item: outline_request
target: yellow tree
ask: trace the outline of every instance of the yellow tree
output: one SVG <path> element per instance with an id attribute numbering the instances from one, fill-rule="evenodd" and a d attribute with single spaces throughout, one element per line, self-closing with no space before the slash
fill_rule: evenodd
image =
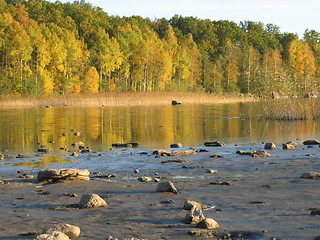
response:
<path id="1" fill-rule="evenodd" d="M 87 92 L 92 93 L 98 93 L 99 91 L 99 74 L 95 67 L 90 67 L 85 77 L 85 83 L 87 90 Z"/>
<path id="2" fill-rule="evenodd" d="M 226 79 L 225 80 L 225 90 L 229 92 L 229 91 L 232 92 L 239 91 L 238 85 L 238 79 L 240 74 L 239 70 L 237 49 L 229 39 L 227 39 L 226 45 L 227 53 L 226 58 L 225 75 Z"/>

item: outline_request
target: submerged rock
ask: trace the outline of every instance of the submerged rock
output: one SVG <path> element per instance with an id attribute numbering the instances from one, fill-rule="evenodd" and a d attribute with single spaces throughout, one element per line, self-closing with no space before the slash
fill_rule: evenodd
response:
<path id="1" fill-rule="evenodd" d="M 171 143 L 170 148 L 180 148 L 184 146 L 180 143 L 173 143 L 175 144 L 172 144 Z"/>
<path id="2" fill-rule="evenodd" d="M 42 233 L 58 232 L 62 232 L 63 233 L 67 236 L 72 239 L 74 238 L 78 238 L 80 234 L 80 228 L 76 226 L 68 224 L 59 223 L 57 224 L 53 224 L 45 227 L 42 231 Z"/>
<path id="3" fill-rule="evenodd" d="M 181 156 L 190 155 L 194 155 L 196 154 L 196 150 L 193 149 L 180 151 L 174 151 L 168 152 L 164 150 L 160 149 L 162 150 L 155 150 L 153 153 L 153 155 L 164 156 Z"/>
<path id="4" fill-rule="evenodd" d="M 174 100 L 170 103 L 173 105 L 181 105 L 181 102 L 179 102 L 175 100 Z"/>
<path id="5" fill-rule="evenodd" d="M 302 143 L 305 145 L 320 145 L 320 141 L 315 139 L 313 140 L 307 140 Z"/>
<path id="6" fill-rule="evenodd" d="M 167 181 L 165 182 L 160 182 L 157 187 L 156 191 L 159 192 L 171 192 L 177 194 L 178 192 L 177 188 L 174 185 L 171 181 Z"/>
<path id="7" fill-rule="evenodd" d="M 312 210 L 311 215 L 320 215 L 320 208 L 318 209 L 316 209 Z"/>
<path id="8" fill-rule="evenodd" d="M 38 236 L 33 240 L 69 240 L 70 238 L 66 235 L 63 233 L 58 231 L 54 231 L 54 232 L 45 233 Z"/>
<path id="9" fill-rule="evenodd" d="M 81 208 L 96 208 L 108 206 L 108 205 L 99 195 L 92 193 L 91 194 L 87 194 L 82 196 L 78 205 Z"/>
<path id="10" fill-rule="evenodd" d="M 272 143 L 265 143 L 264 149 L 271 150 L 273 150 L 277 148 L 276 144 Z"/>
<path id="11" fill-rule="evenodd" d="M 113 142 L 112 147 L 117 148 L 135 148 L 139 147 L 139 144 L 137 143 L 121 143 L 117 142 L 119 143 L 114 143 Z"/>
<path id="12" fill-rule="evenodd" d="M 84 169 L 83 170 L 77 169 L 50 169 L 46 170 L 43 170 L 38 172 L 37 180 L 40 182 L 42 181 L 51 180 L 89 180 L 89 177 L 90 173 L 88 170 Z"/>
<path id="13" fill-rule="evenodd" d="M 251 156 L 254 157 L 271 157 L 271 154 L 270 154 L 263 150 L 255 150 L 257 151 L 253 151 Z"/>
<path id="14" fill-rule="evenodd" d="M 320 178 L 320 173 L 318 172 L 306 172 L 308 173 L 303 173 L 300 178 L 306 179 L 310 179 L 319 180 Z"/>
<path id="15" fill-rule="evenodd" d="M 254 153 L 253 152 L 249 152 L 241 150 L 238 150 L 236 153 L 240 155 L 246 155 L 250 156 Z"/>
<path id="16" fill-rule="evenodd" d="M 40 146 L 38 150 L 38 152 L 45 152 L 43 153 L 53 152 L 53 150 L 52 149 L 47 147 L 48 146 Z"/>
<path id="17" fill-rule="evenodd" d="M 216 141 L 212 142 L 205 142 L 204 145 L 208 147 L 221 147 L 225 145 L 223 142 L 219 142 Z"/>
<path id="18" fill-rule="evenodd" d="M 286 150 L 295 150 L 295 146 L 292 144 L 291 144 L 285 143 L 287 144 L 283 144 L 283 149 Z"/>

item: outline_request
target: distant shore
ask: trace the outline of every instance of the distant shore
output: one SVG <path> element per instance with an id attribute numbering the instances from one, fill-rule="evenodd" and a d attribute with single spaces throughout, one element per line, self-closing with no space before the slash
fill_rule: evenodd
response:
<path id="1" fill-rule="evenodd" d="M 89 94 L 64 95 L 60 96 L 39 96 L 35 97 L 31 96 L 4 96 L 0 97 L 0 107 L 25 107 L 48 106 L 123 106 L 146 105 L 166 105 L 174 100 L 183 104 L 214 104 L 231 103 L 255 101 L 257 98 L 251 96 L 231 94 L 229 95 L 187 92 L 135 92 L 127 92 L 125 93 L 111 93 Z"/>

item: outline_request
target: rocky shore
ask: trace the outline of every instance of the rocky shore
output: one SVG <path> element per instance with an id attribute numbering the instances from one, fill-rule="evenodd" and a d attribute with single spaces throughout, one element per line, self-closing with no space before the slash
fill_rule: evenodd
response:
<path id="1" fill-rule="evenodd" d="M 0 222 L 0 239 L 119 239 L 228 239 L 308 239 L 312 240 L 320 239 L 320 191 L 320 150 L 318 142 L 308 142 L 297 144 L 292 142 L 279 145 L 267 143 L 244 146 L 230 146 L 223 144 L 218 145 L 213 142 L 205 148 L 184 148 L 177 143 L 178 148 L 167 150 L 158 150 L 122 149 L 111 161 L 118 161 L 119 167 L 116 172 L 103 153 L 95 153 L 90 158 L 87 154 L 82 160 L 73 163 L 72 168 L 58 168 L 34 170 L 26 169 L 16 174 L 0 176 L 0 209 L 2 218 Z M 2 161 L 6 161 L 4 155 Z"/>

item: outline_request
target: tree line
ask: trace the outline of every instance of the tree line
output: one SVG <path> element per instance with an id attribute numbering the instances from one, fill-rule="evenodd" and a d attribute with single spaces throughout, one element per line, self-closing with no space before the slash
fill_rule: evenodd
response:
<path id="1" fill-rule="evenodd" d="M 263 96 L 275 91 L 290 95 L 301 95 L 307 92 L 318 92 L 320 85 L 320 34 L 314 30 L 306 30 L 302 40 L 294 33 L 282 33 L 276 25 L 247 21 L 238 24 L 226 20 L 215 21 L 175 15 L 170 19 L 150 19 L 137 16 L 128 17 L 110 16 L 100 8 L 82 0 L 71 3 L 51 2 L 43 0 L 0 0 L 0 84 L 1 94 L 47 95 L 56 94 L 138 91 L 204 91 L 212 93 L 230 92 L 235 93 L 248 93 Z"/>

